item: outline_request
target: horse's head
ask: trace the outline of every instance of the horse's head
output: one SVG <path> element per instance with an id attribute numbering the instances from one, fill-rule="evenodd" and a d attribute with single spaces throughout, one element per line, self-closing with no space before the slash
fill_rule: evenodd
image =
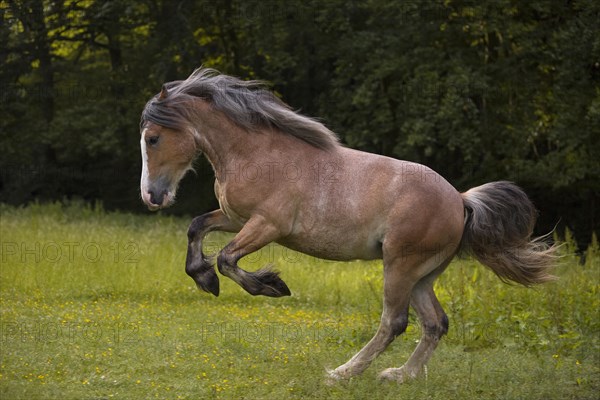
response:
<path id="1" fill-rule="evenodd" d="M 142 171 L 140 184 L 141 198 L 148 208 L 153 211 L 170 206 L 174 201 L 179 182 L 190 168 L 197 154 L 197 147 L 193 132 L 188 129 L 186 125 L 181 123 L 182 119 L 180 115 L 173 111 L 168 90 L 168 85 L 177 84 L 173 82 L 164 86 L 160 93 L 148 102 L 142 114 L 140 147 L 142 158 Z"/>
<path id="2" fill-rule="evenodd" d="M 164 127 L 148 122 L 142 129 L 140 142 L 142 158 L 142 170 L 140 186 L 142 201 L 153 211 L 170 206 L 174 201 L 179 182 L 190 168 L 196 154 L 196 148 L 194 140 L 191 134 Z"/>

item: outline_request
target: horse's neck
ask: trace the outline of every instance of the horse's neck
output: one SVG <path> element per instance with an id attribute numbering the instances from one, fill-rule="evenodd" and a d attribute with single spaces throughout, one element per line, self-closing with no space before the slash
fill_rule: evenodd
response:
<path id="1" fill-rule="evenodd" d="M 273 136 L 272 132 L 267 131 L 261 132 L 248 132 L 234 124 L 228 121 L 221 124 L 208 124 L 196 133 L 197 139 L 200 148 L 214 169 L 216 177 L 219 181 L 224 182 L 227 177 L 238 171 L 242 166 L 256 163 L 261 153 L 268 151 L 267 149 L 272 148 Z"/>

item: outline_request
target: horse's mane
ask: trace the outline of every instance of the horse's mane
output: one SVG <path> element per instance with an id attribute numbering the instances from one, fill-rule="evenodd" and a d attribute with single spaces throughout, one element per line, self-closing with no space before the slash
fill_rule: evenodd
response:
<path id="1" fill-rule="evenodd" d="M 142 123 L 151 122 L 173 129 L 183 129 L 186 125 L 193 124 L 193 110 L 190 110 L 190 97 L 202 98 L 239 126 L 252 131 L 267 127 L 277 129 L 282 132 L 296 137 L 318 148 L 329 149 L 339 144 L 335 134 L 318 121 L 295 112 L 266 88 L 265 82 L 257 81 L 244 81 L 237 78 L 221 74 L 214 69 L 198 68 L 185 81 L 176 81 L 165 84 L 161 93 L 153 97 L 146 105 L 142 113 Z"/>

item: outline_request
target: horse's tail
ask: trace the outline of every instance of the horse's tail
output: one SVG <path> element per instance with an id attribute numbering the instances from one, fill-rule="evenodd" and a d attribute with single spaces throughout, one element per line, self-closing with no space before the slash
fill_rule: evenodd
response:
<path id="1" fill-rule="evenodd" d="M 471 254 L 483 264 L 489 267 L 503 282 L 513 281 L 526 286 L 547 282 L 557 279 L 548 272 L 557 258 L 555 246 L 548 246 L 543 240 L 547 237 L 531 238 L 537 212 L 526 194 L 512 182 L 500 181 L 485 184 L 471 189 L 461 194 L 466 212 L 465 227 L 461 244 L 461 253 Z"/>

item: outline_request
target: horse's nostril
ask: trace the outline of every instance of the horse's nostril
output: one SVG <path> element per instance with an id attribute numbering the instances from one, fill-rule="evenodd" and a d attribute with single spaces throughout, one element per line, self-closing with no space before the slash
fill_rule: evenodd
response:
<path id="1" fill-rule="evenodd" d="M 165 196 L 166 192 L 161 192 L 157 195 L 154 191 L 149 191 L 150 197 L 150 202 L 155 205 L 162 205 L 164 196 Z"/>

